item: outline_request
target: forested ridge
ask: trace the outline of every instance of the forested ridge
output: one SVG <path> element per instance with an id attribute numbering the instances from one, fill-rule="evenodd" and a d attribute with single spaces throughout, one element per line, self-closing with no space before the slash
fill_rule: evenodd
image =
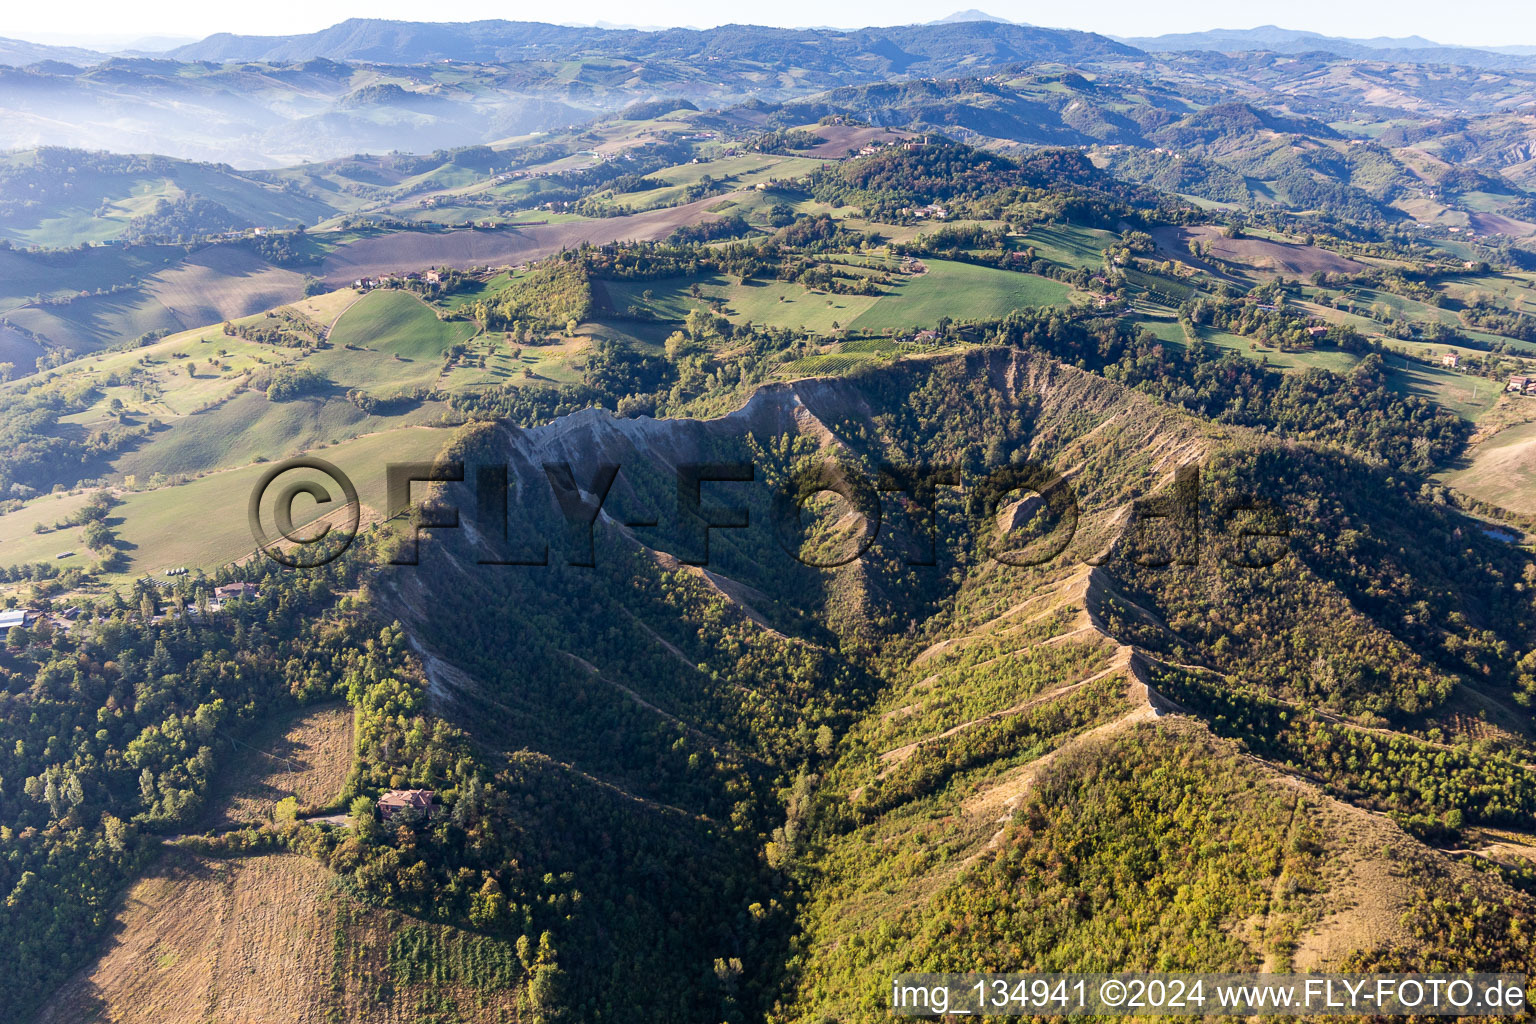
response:
<path id="1" fill-rule="evenodd" d="M 837 32 L 738 25 L 653 32 L 487 21 L 461 26 L 359 19 L 302 37 L 220 35 L 158 56 L 93 54 L 0 39 L 0 133 L 29 125 L 74 149 L 21 138 L 0 163 L 0 943 L 8 983 L 0 1024 L 289 1024 L 850 1024 L 894 1020 L 890 981 L 898 972 L 1536 972 L 1536 396 L 1536 79 L 1522 55 L 1442 47 L 1411 52 L 1276 28 L 1130 42 L 1001 23 L 970 12 L 928 25 Z M 358 536 L 340 540 L 347 511 L 275 471 L 297 454 L 348 475 L 359 491 Z M 330 525 L 304 569 L 249 546 L 284 500 L 304 533 Z M 147 142 L 182 156 L 114 155 Z"/>
<path id="2" fill-rule="evenodd" d="M 32 627 L 1 659 L 10 742 L 0 749 L 7 958 L 25 967 L 29 1010 L 97 948 L 118 894 L 170 835 L 215 858 L 285 849 L 327 865 L 355 899 L 419 919 L 389 946 L 387 975 L 401 986 L 464 984 L 513 993 L 526 1020 L 812 1020 L 877 1014 L 880 976 L 897 969 L 1253 969 L 1326 921 L 1336 799 L 1442 847 L 1480 826 L 1518 827 L 1535 797 L 1519 732 L 1474 740 L 1461 709 L 1469 692 L 1507 709 L 1525 706 L 1532 612 L 1528 555 L 1475 532 L 1422 481 L 1465 428 L 1383 387 L 1372 369 L 1291 377 L 1194 349 L 1175 354 L 1115 322 L 1021 314 L 987 328 L 996 345 L 828 380 L 763 387 L 729 419 L 637 422 L 592 412 L 524 430 L 473 423 L 441 457 L 470 464 L 567 462 L 585 488 L 596 456 L 621 464 L 589 553 L 543 489 L 520 490 L 504 544 L 482 530 L 424 529 L 416 567 L 386 564 L 408 549 L 411 523 L 396 522 L 318 573 L 226 570 L 260 585 L 261 597 L 201 614 L 215 578 L 184 577 L 172 591 L 94 607 L 72 631 Z M 936 566 L 920 566 L 925 520 L 904 504 L 862 557 L 832 571 L 803 565 L 772 529 L 712 530 L 703 569 L 698 525 L 676 517 L 678 463 L 753 462 L 753 482 L 706 485 L 705 504 L 742 501 L 761 525 L 774 522 L 773 490 L 829 459 L 871 477 L 881 464 L 953 465 L 970 481 L 1027 460 L 1072 471 L 1082 534 L 1062 557 L 1019 569 L 992 562 L 973 532 L 994 510 L 953 494 L 937 500 Z M 340 697 L 356 711 L 354 767 L 332 810 L 351 810 L 350 829 L 295 821 L 196 836 L 212 783 L 254 725 L 285 709 Z M 1359 945 L 1355 962 L 1523 968 L 1533 907 L 1490 871 L 1472 875 L 1397 831 L 1381 852 L 1413 894 L 1415 946 Z M 1291 512 L 1287 558 L 1257 571 L 1205 557 L 1192 567 L 1142 565 L 1120 511 L 1167 493 L 1173 467 L 1200 464 L 1206 503 L 1223 493 L 1259 492 Z M 371 803 L 385 788 L 432 788 L 441 811 L 377 821 Z M 802 522 L 801 553 L 843 550 L 854 534 L 834 518 Z M 1265 905 L 1276 925 L 1258 939 L 1232 929 Z M 473 488 L 447 485 L 433 501 L 476 510 Z M 1270 895 L 1276 857 L 1295 886 L 1280 904 Z M 1010 804 L 991 794 L 1017 777 L 1035 780 Z M 1445 928 L 1466 931 L 1466 960 L 1437 938 Z M 477 937 L 448 941 L 421 927 L 449 923 Z M 489 566 L 483 560 L 528 560 L 547 542 L 547 565 Z M 1298 772 L 1316 791 L 1278 789 L 1283 772 Z M 1199 893 L 1173 897 L 1197 870 Z"/>

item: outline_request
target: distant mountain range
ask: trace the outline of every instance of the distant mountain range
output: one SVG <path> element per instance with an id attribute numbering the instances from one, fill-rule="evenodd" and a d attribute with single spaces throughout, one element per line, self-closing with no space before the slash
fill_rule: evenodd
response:
<path id="1" fill-rule="evenodd" d="M 1152 37 L 1115 37 L 1142 48 L 1156 51 L 1221 49 L 1242 50 L 1268 50 L 1279 52 L 1331 50 L 1339 48 L 1355 50 L 1390 50 L 1442 48 L 1441 44 L 1416 35 L 1404 37 L 1376 37 L 1368 39 L 1329 36 L 1315 32 L 1287 29 L 1272 25 L 1247 29 L 1217 29 L 1198 32 L 1166 34 Z"/>
<path id="2" fill-rule="evenodd" d="M 22 67 L 47 62 L 56 62 L 84 66 L 96 65 L 110 59 L 108 54 L 82 48 L 34 43 L 19 39 L 0 38 L 0 65 Z"/>
<path id="3" fill-rule="evenodd" d="M 161 50 L 172 40 L 144 40 L 130 53 L 182 61 L 292 64 L 314 59 L 399 65 L 456 62 L 496 63 L 580 57 L 613 57 L 640 60 L 736 60 L 837 72 L 945 76 L 1008 61 L 1079 61 L 1135 54 L 1204 51 L 1232 52 L 1325 53 L 1351 58 L 1451 64 L 1505 70 L 1529 68 L 1536 45 L 1473 47 L 1448 46 L 1420 36 L 1348 38 L 1272 26 L 1126 38 L 1014 23 L 974 8 L 926 24 L 850 30 L 729 25 L 707 30 L 580 26 L 496 20 L 441 23 L 354 18 L 313 33 L 265 36 L 224 33 Z M 93 67 L 114 56 L 97 50 L 0 38 L 0 64 L 21 67 L 45 61 Z"/>
<path id="4" fill-rule="evenodd" d="M 846 85 L 903 78 L 950 78 L 991 73 L 1001 67 L 1146 59 L 1142 52 L 1103 36 L 981 21 L 848 32 L 729 26 L 710 31 L 678 29 L 655 32 L 498 21 L 446 24 L 353 20 L 318 33 L 288 37 L 216 36 L 153 58 L 80 56 L 78 52 L 23 44 L 16 67 L 0 67 L 0 149 L 55 145 L 126 152 L 155 152 L 246 167 L 272 166 L 405 146 L 417 151 L 487 142 L 532 131 L 564 127 L 637 101 L 669 95 L 716 107 L 752 100 L 776 102 Z"/>
<path id="5" fill-rule="evenodd" d="M 1322 52 L 1344 57 L 1452 64 L 1500 69 L 1529 66 L 1528 57 L 1536 51 L 1533 46 L 1477 47 L 1450 46 L 1416 35 L 1400 37 L 1346 38 L 1268 25 L 1250 29 L 1223 29 L 1145 37 L 1113 37 L 1150 53 L 1205 51 L 1236 52 L 1266 51 L 1293 54 Z"/>
<path id="6" fill-rule="evenodd" d="M 715 29 L 620 29 L 527 22 L 430 23 L 353 19 L 319 32 L 287 36 L 217 35 L 152 56 L 107 55 L 75 48 L 0 39 L 0 150 L 53 146 L 175 156 L 248 168 L 285 166 L 360 152 L 427 151 L 501 141 L 536 131 L 563 130 L 639 101 L 679 97 L 707 109 L 777 105 L 804 124 L 826 114 L 850 114 L 880 126 L 911 126 L 1011 144 L 1195 148 L 1199 159 L 1224 162 L 1222 195 L 1247 196 L 1251 186 L 1226 177 L 1289 182 L 1299 193 L 1307 176 L 1368 192 L 1357 207 L 1416 192 L 1415 176 L 1445 192 L 1438 167 L 1416 171 L 1388 160 L 1375 171 L 1361 170 L 1358 146 L 1333 152 L 1330 124 L 1408 117 L 1424 161 L 1450 161 L 1530 187 L 1536 180 L 1536 137 L 1514 113 L 1536 102 L 1536 60 L 1515 54 L 1444 47 L 1421 37 L 1348 40 L 1270 27 L 1117 41 L 1103 35 L 1014 24 L 968 9 L 933 24 L 842 31 L 730 25 Z M 1241 136 L 1241 143 L 1185 135 L 1201 126 L 1180 120 L 1205 109 L 1236 103 L 1309 122 L 1305 126 L 1223 114 L 1223 134 Z M 1138 166 L 1124 171 L 1163 182 L 1190 177 L 1188 169 Z"/>
<path id="7" fill-rule="evenodd" d="M 730 59 L 829 70 L 842 63 L 871 64 L 935 73 L 978 62 L 1055 59 L 1072 60 L 1134 53 L 1127 45 L 1093 33 L 1038 28 L 970 19 L 939 24 L 853 30 L 787 29 L 733 24 L 709 30 L 677 29 L 646 31 L 573 27 L 534 22 L 484 21 L 465 23 L 424 23 L 353 18 L 320 32 L 289 36 L 242 36 L 223 33 L 170 51 L 166 56 L 179 60 L 295 62 L 319 58 L 342 61 L 373 61 L 408 64 L 444 61 L 503 62 L 607 55 L 640 60 L 695 59 Z"/>
<path id="8" fill-rule="evenodd" d="M 315 33 L 259 37 L 222 33 L 155 53 L 134 51 L 133 55 L 180 61 L 292 64 L 315 59 L 397 65 L 449 62 L 493 63 L 597 57 L 643 60 L 743 61 L 832 72 L 945 74 L 1001 62 L 1050 60 L 1075 61 L 1136 54 L 1134 48 L 1095 33 L 1016 25 L 971 9 L 931 24 L 850 30 L 798 29 L 734 25 L 705 30 L 679 28 L 654 30 L 492 20 L 460 23 L 438 23 L 351 19 Z M 120 55 L 95 50 L 0 38 L 0 65 L 19 67 L 48 62 L 94 67 Z"/>

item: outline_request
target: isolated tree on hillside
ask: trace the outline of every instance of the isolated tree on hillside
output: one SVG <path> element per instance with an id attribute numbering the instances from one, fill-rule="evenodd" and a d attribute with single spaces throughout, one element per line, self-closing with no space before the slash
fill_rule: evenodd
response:
<path id="1" fill-rule="evenodd" d="M 83 530 L 83 539 L 88 548 L 95 552 L 99 552 L 110 548 L 114 543 L 116 539 L 111 528 L 101 521 L 93 519 L 86 524 Z"/>

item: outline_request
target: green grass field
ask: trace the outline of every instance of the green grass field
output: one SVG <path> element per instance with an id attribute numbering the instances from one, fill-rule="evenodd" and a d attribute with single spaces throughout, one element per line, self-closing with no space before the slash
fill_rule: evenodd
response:
<path id="1" fill-rule="evenodd" d="M 1436 367 L 1429 367 L 1399 358 L 1388 358 L 1391 386 L 1403 393 L 1425 397 L 1473 422 L 1494 405 L 1502 391 L 1501 383 Z"/>
<path id="2" fill-rule="evenodd" d="M 66 391 L 88 384 L 99 390 L 100 397 L 90 409 L 63 417 L 62 422 L 86 429 L 105 429 L 115 425 L 116 417 L 108 408 L 113 399 L 120 401 L 126 414 L 143 421 L 154 417 L 168 423 L 235 391 L 247 371 L 293 359 L 295 353 L 224 335 L 219 327 L 183 332 L 142 348 L 92 354 L 29 379 L 47 389 Z M 194 363 L 195 373 L 188 375 L 185 364 Z"/>
<path id="3" fill-rule="evenodd" d="M 473 335 L 475 329 L 471 323 L 440 321 L 432 310 L 414 294 L 403 290 L 383 289 L 372 292 L 353 305 L 337 322 L 330 339 L 333 346 L 342 347 L 349 344 L 359 348 L 412 358 L 439 358 L 448 347 Z"/>
<path id="4" fill-rule="evenodd" d="M 130 564 L 126 578 L 180 566 L 210 569 L 243 556 L 255 548 L 246 512 L 251 490 L 268 466 L 259 464 L 206 476 L 184 485 L 131 494 L 117 510 L 119 536 L 129 549 Z M 447 429 L 401 428 L 362 437 L 312 453 L 335 465 L 353 479 L 363 504 L 381 513 L 386 506 L 385 469 L 390 462 L 431 461 L 453 433 Z M 295 521 L 303 522 L 302 508 L 295 506 Z"/>
<path id="5" fill-rule="evenodd" d="M 330 336 L 331 348 L 314 353 L 305 360 L 305 365 L 333 381 L 339 389 L 360 388 L 375 394 L 385 394 L 405 388 L 435 385 L 441 372 L 443 356 L 450 347 L 467 342 L 478 332 L 475 325 L 466 321 L 440 321 L 431 308 L 410 292 L 378 289 L 357 302 L 339 318 Z"/>
<path id="6" fill-rule="evenodd" d="M 1119 236 L 1109 231 L 1073 225 L 1036 225 L 1017 241 L 1035 248 L 1038 255 L 1053 262 L 1074 267 L 1098 268 L 1102 261 L 1102 249 L 1119 242 Z"/>
<path id="7" fill-rule="evenodd" d="M 1472 497 L 1523 514 L 1536 514 L 1536 439 L 1536 422 L 1528 422 L 1506 428 L 1474 448 L 1463 464 L 1439 476 L 1443 482 Z"/>
<path id="8" fill-rule="evenodd" d="M 269 402 L 261 392 L 245 392 L 216 408 L 172 423 L 146 443 L 112 461 L 114 472 L 134 476 L 140 484 L 146 484 L 157 474 L 173 475 L 207 472 L 246 464 L 260 458 L 273 459 L 320 444 L 404 425 L 418 424 L 439 419 L 444 411 L 440 404 L 428 403 L 394 416 L 369 416 L 340 396 L 310 397 L 279 403 Z"/>
<path id="9" fill-rule="evenodd" d="M 129 563 L 122 572 L 102 578 L 108 585 L 182 566 L 208 570 L 243 557 L 255 549 L 246 512 L 251 491 L 268 465 L 254 464 L 208 475 L 181 485 L 125 493 L 107 521 L 116 531 Z M 97 560 L 82 544 L 79 526 L 52 531 L 53 525 L 68 518 L 89 496 L 85 492 L 60 496 L 50 495 L 34 499 L 18 510 L 0 517 L 0 565 L 46 562 L 65 567 L 84 567 Z M 453 434 L 451 430 L 403 426 L 315 450 L 313 454 L 336 465 L 353 480 L 363 505 L 380 513 L 386 507 L 385 468 L 390 462 L 431 460 Z M 303 504 L 295 504 L 295 522 L 307 520 Z M 39 522 L 51 531 L 40 535 L 32 531 Z M 73 551 L 72 556 L 59 560 L 58 553 Z"/>
<path id="10" fill-rule="evenodd" d="M 504 288 L 511 280 L 513 275 L 508 272 L 501 272 L 484 281 L 476 281 L 462 287 L 440 300 L 437 304 L 450 311 L 458 311 L 476 302 L 489 297 Z"/>
<path id="11" fill-rule="evenodd" d="M 880 330 L 930 326 L 945 316 L 955 319 L 980 319 L 1000 317 L 1017 308 L 1066 305 L 1070 292 L 1069 286 L 1050 279 L 974 265 L 940 260 L 926 260 L 927 273 L 898 279 L 894 291 L 879 298 L 872 307 L 853 321 L 851 326 L 860 330 Z"/>
<path id="12" fill-rule="evenodd" d="M 575 337 L 551 339 L 546 344 L 522 345 L 507 342 L 500 331 L 481 335 L 469 344 L 466 358 L 458 363 L 442 381 L 448 391 L 464 391 L 488 385 L 531 386 L 580 382 L 584 353 L 590 345 L 590 337 L 580 332 Z M 584 331 L 596 325 L 586 325 Z M 479 364 L 483 358 L 483 369 Z"/>
<path id="13" fill-rule="evenodd" d="M 89 496 L 86 491 L 72 494 L 51 494 L 32 499 L 22 507 L 0 517 L 0 565 L 28 564 L 38 562 L 55 563 L 62 567 L 83 567 L 95 560 L 82 544 L 78 527 L 54 528 L 64 523 L 85 503 Z M 39 523 L 47 533 L 34 532 Z M 56 557 L 66 552 L 74 552 L 68 558 Z"/>
<path id="14" fill-rule="evenodd" d="M 1183 329 L 1176 320 L 1164 317 L 1144 317 L 1137 320 L 1137 326 L 1150 332 L 1160 340 L 1166 343 L 1182 347 L 1186 344 L 1186 340 Z"/>
<path id="15" fill-rule="evenodd" d="M 1358 289 L 1350 298 L 1358 309 L 1365 311 L 1380 307 L 1389 310 L 1397 316 L 1418 323 L 1440 322 L 1448 326 L 1457 326 L 1460 320 L 1455 313 L 1411 298 L 1380 290 Z"/>
<path id="16" fill-rule="evenodd" d="M 736 323 L 748 322 L 826 334 L 840 327 L 861 330 L 900 330 L 931 326 L 944 316 L 957 319 L 1000 317 L 1016 308 L 1066 304 L 1070 287 L 1045 278 L 944 260 L 927 260 L 928 273 L 912 276 L 896 276 L 892 287 L 885 295 L 871 296 L 815 293 L 795 283 L 763 279 L 743 284 L 718 276 L 691 281 L 678 278 L 640 282 L 603 282 L 610 303 L 620 316 L 631 306 L 642 307 L 663 320 L 681 320 L 689 311 L 715 300 L 725 302 L 727 315 Z M 696 282 L 700 296 L 690 295 L 689 287 Z"/>

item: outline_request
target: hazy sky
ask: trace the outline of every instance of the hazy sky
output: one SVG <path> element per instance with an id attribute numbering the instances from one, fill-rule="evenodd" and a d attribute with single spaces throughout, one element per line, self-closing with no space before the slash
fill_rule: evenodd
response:
<path id="1" fill-rule="evenodd" d="M 72 0 L 57 5 L 16 0 L 0 16 L 0 35 L 58 43 L 68 36 L 82 43 L 156 35 L 203 36 L 220 30 L 250 34 L 285 34 L 317 30 L 349 17 L 463 21 L 492 18 L 590 24 L 600 21 L 625 24 L 710 26 L 730 22 L 795 26 L 824 25 L 847 27 L 917 23 L 934 20 L 972 5 L 972 1 L 848 0 L 833 5 L 820 0 L 777 0 L 768 4 L 721 3 L 717 0 L 567 0 L 558 4 L 512 4 L 480 0 L 460 0 L 450 5 L 421 4 L 418 0 L 263 0 L 257 3 L 227 5 L 195 0 Z M 1343 36 L 1420 35 L 1442 42 L 1467 45 L 1536 45 L 1536 5 L 1526 0 L 1367 0 L 1292 0 L 1276 5 L 1243 5 L 1224 0 L 1109 0 L 1068 4 L 987 0 L 973 5 L 1002 18 L 1039 25 L 1076 28 L 1127 36 L 1273 24 Z"/>

